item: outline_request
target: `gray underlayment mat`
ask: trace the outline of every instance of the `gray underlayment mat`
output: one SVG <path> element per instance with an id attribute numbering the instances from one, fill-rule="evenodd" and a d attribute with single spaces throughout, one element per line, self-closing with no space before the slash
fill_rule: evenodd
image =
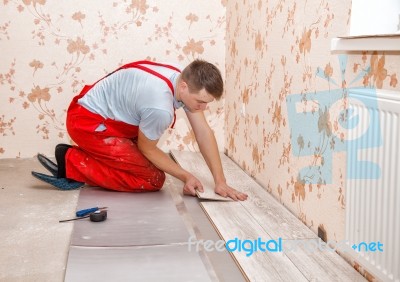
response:
<path id="1" fill-rule="evenodd" d="M 126 247 L 100 248 L 84 247 L 77 247 L 71 246 L 69 255 L 68 266 L 66 274 L 65 281 L 99 282 L 106 281 L 211 281 L 204 266 L 199 256 L 194 252 L 189 252 L 186 245 L 162 245 L 160 246 Z"/>
<path id="2" fill-rule="evenodd" d="M 169 192 L 164 188 L 157 192 L 140 193 L 116 192 L 98 188 L 88 187 L 80 191 L 77 209 L 83 209 L 93 207 L 108 207 L 107 212 L 107 220 L 103 222 L 92 222 L 89 220 L 79 220 L 74 223 L 74 229 L 72 235 L 71 245 L 78 246 L 90 246 L 107 247 L 130 246 L 153 245 L 187 242 L 190 236 L 184 223 L 178 212 Z"/>
<path id="3" fill-rule="evenodd" d="M 107 221 L 101 222 L 91 222 L 88 218 L 63 224 L 74 224 L 66 272 L 65 281 L 73 282 L 78 281 L 160 281 L 210 281 L 208 273 L 198 253 L 194 251 L 189 251 L 187 244 L 190 236 L 182 218 L 179 214 L 171 196 L 165 187 L 159 192 L 147 193 L 133 193 L 115 192 L 93 187 L 81 188 L 77 210 L 93 207 L 108 207 Z"/>

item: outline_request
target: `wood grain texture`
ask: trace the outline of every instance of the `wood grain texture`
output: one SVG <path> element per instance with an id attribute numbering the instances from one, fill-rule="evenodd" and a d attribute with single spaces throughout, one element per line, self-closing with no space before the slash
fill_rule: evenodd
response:
<path id="1" fill-rule="evenodd" d="M 237 238 L 241 240 L 254 240 L 260 237 L 264 242 L 272 239 L 261 227 L 248 212 L 239 202 L 202 202 L 201 205 L 218 231 L 221 237 L 225 242 Z M 250 256 L 246 256 L 246 253 L 242 251 L 235 251 L 231 253 L 240 266 L 244 273 L 250 281 L 308 281 L 299 270 L 287 257 L 278 252 L 255 252 Z"/>
<path id="2" fill-rule="evenodd" d="M 237 238 L 243 240 L 255 240 L 260 237 L 263 241 L 283 239 L 283 244 L 288 244 L 294 241 L 317 242 L 318 238 L 314 233 L 255 181 L 226 156 L 221 153 L 221 159 L 228 184 L 240 191 L 247 193 L 250 197 L 244 202 L 228 202 L 210 201 L 201 203 L 202 207 L 222 239 L 228 241 Z M 246 277 L 251 281 L 365 281 L 363 277 L 356 271 L 341 257 L 336 253 L 318 249 L 311 253 L 303 248 L 299 248 L 295 251 L 286 253 L 262 252 L 255 252 L 248 258 L 244 252 L 235 252 L 231 253 Z M 204 161 L 199 153 L 185 152 L 174 152 L 174 156 L 182 166 L 190 171 L 196 171 L 200 181 L 210 181 L 211 176 Z"/>
<path id="3" fill-rule="evenodd" d="M 237 189 L 248 194 L 249 195 L 248 200 L 240 203 L 250 212 L 257 222 L 262 223 L 262 227 L 272 238 L 276 238 L 280 237 L 284 239 L 307 238 L 317 238 L 317 235 L 306 226 L 297 218 L 251 177 L 244 172 L 241 168 L 228 157 L 225 155 L 221 155 L 221 157 L 228 184 Z"/>
<path id="4" fill-rule="evenodd" d="M 292 240 L 284 240 L 282 245 L 288 246 L 288 250 L 285 253 L 296 266 L 305 276 L 310 281 L 366 281 L 362 275 L 353 268 L 340 256 L 336 252 L 325 249 L 322 247 L 318 247 L 318 239 L 301 239 L 293 244 Z M 288 244 L 292 244 L 290 250 Z"/>
<path id="5" fill-rule="evenodd" d="M 280 237 L 284 239 L 307 238 L 317 238 L 317 235 L 300 221 L 260 185 L 227 156 L 221 153 L 220 155 L 227 183 L 234 188 L 240 191 L 247 193 L 249 196 L 247 200 L 241 203 L 258 222 L 262 223 L 262 227 L 272 238 L 276 238 Z M 203 199 L 220 199 L 215 194 L 210 183 L 213 183 L 212 176 L 203 158 L 200 153 L 189 152 L 185 151 L 170 151 L 174 158 L 179 164 L 200 179 L 204 183 L 208 183 L 207 190 L 200 198 Z"/>
<path id="6" fill-rule="evenodd" d="M 214 192 L 214 181 L 211 173 L 204 159 L 201 154 L 197 153 L 187 152 L 183 151 L 171 150 L 171 155 L 178 164 L 186 170 L 193 174 L 197 178 L 201 181 L 205 192 L 196 191 L 197 196 L 201 199 L 211 200 L 226 201 L 231 201 L 231 198 L 225 198 L 219 195 Z"/>
<path id="7" fill-rule="evenodd" d="M 317 239 L 301 239 L 299 240 L 282 240 L 282 252 L 255 252 L 250 256 L 246 256 L 246 252 L 242 251 L 235 251 L 231 253 L 246 277 L 251 281 L 350 281 L 367 281 L 341 257 L 335 252 L 329 251 L 326 249 L 319 249 Z M 260 238 L 265 242 L 272 239 L 263 229 L 260 225 L 240 203 L 236 202 L 202 202 L 201 205 L 221 237 L 226 242 L 237 238 L 240 240 L 255 240 Z"/>

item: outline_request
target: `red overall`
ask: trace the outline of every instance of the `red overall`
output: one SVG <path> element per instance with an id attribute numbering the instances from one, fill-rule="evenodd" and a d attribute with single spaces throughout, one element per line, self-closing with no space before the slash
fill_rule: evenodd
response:
<path id="1" fill-rule="evenodd" d="M 87 85 L 82 89 L 81 93 L 72 100 L 67 113 L 67 129 L 70 136 L 77 145 L 67 151 L 66 158 L 66 177 L 78 181 L 84 182 L 92 186 L 100 186 L 104 188 L 113 190 L 131 192 L 157 191 L 161 189 L 165 180 L 165 173 L 153 165 L 139 150 L 137 144 L 138 130 L 138 126 L 127 124 L 123 122 L 104 118 L 100 115 L 91 112 L 77 103 L 78 99 L 84 96 L 98 81 L 94 84 L 89 86 Z M 160 74 L 142 65 L 147 64 L 166 67 L 174 70 L 180 72 L 180 70 L 171 66 L 147 61 L 138 61 L 123 66 L 117 70 L 129 68 L 137 68 L 147 72 L 158 77 L 166 82 L 174 95 L 174 91 L 172 83 L 166 78 Z M 94 131 L 100 124 L 104 124 L 107 130 L 101 131 Z"/>

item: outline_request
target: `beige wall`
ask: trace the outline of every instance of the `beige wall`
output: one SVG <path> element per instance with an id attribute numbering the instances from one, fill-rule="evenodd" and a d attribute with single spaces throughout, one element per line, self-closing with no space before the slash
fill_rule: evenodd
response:
<path id="1" fill-rule="evenodd" d="M 329 123 L 327 112 L 315 112 L 315 118 L 321 119 L 320 129 L 321 147 L 315 146 L 308 148 L 316 153 L 306 156 L 295 154 L 293 149 L 301 143 L 307 150 L 308 141 L 297 136 L 291 136 L 294 128 L 307 127 L 298 120 L 290 121 L 287 100 L 294 94 L 303 94 L 303 107 L 313 108 L 315 102 L 308 100 L 307 94 L 325 91 L 329 95 L 342 91 L 344 94 L 355 77 L 370 67 L 369 71 L 350 86 L 362 86 L 391 89 L 400 89 L 399 78 L 400 56 L 395 54 L 355 52 L 348 56 L 343 79 L 339 62 L 339 54 L 333 54 L 330 50 L 331 38 L 348 34 L 351 4 L 350 0 L 331 1 L 323 0 L 277 1 L 229 1 L 227 5 L 226 94 L 225 106 L 226 124 L 226 136 L 225 147 L 229 155 L 282 203 L 316 233 L 319 227 L 326 231 L 328 240 L 344 240 L 346 160 L 346 153 L 339 149 L 342 144 L 331 142 L 337 130 L 337 121 Z M 328 172 L 333 176 L 330 184 L 324 184 L 325 179 L 309 185 L 308 180 L 318 175 L 309 174 L 307 179 L 299 176 L 299 171 L 308 166 L 315 164 L 325 169 L 329 165 L 327 159 L 322 159 L 332 146 L 333 151 L 331 155 L 332 167 Z M 337 112 L 327 111 L 332 116 L 338 116 Z M 297 141 L 295 145 L 290 137 Z"/>
<path id="2" fill-rule="evenodd" d="M 53 156 L 54 145 L 63 142 L 70 142 L 65 129 L 65 112 L 71 99 L 82 87 L 85 83 L 90 84 L 122 64 L 135 60 L 148 59 L 164 62 L 174 62 L 186 65 L 195 58 L 200 57 L 218 65 L 224 74 L 225 50 L 225 1 L 148 1 L 144 0 L 120 1 L 101 1 L 97 0 L 79 1 L 74 0 L 68 1 L 25 0 L 21 1 L 1 1 L 0 10 L 0 158 L 33 157 L 38 151 Z M 174 131 L 167 131 L 159 145 L 166 150 L 170 148 L 195 150 L 193 139 L 181 112 Z M 223 147 L 223 101 L 213 104 L 207 112 L 208 120 L 217 134 L 217 138 L 222 151 Z"/>

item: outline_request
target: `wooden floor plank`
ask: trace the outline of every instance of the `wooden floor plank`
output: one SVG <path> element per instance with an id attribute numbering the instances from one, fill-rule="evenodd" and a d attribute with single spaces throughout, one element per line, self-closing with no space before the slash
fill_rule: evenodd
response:
<path id="1" fill-rule="evenodd" d="M 284 240 L 283 245 L 288 247 L 284 252 L 306 277 L 310 281 L 367 281 L 341 257 L 336 252 L 328 250 L 329 249 L 318 245 L 318 239 L 302 239 L 295 242 L 292 242 L 296 240 Z M 287 244 L 291 244 L 289 248 Z"/>
<path id="2" fill-rule="evenodd" d="M 266 232 L 273 238 L 277 238 L 280 237 L 285 239 L 306 238 L 317 238 L 317 235 L 313 232 L 280 203 L 258 183 L 244 171 L 226 155 L 221 154 L 221 158 L 228 184 L 237 189 L 248 194 L 249 196 L 247 201 L 241 202 L 242 204 L 256 220 L 256 221 L 261 223 Z"/>
<path id="3" fill-rule="evenodd" d="M 244 240 L 254 240 L 260 237 L 263 241 L 283 239 L 283 244 L 297 240 L 317 242 L 318 236 L 313 232 L 247 174 L 228 157 L 221 153 L 221 159 L 228 184 L 237 189 L 248 194 L 249 198 L 242 202 L 226 202 L 210 201 L 201 203 L 202 207 L 222 239 L 228 241 L 236 238 Z M 256 252 L 249 257 L 243 252 L 232 252 L 233 256 L 246 277 L 251 281 L 295 281 L 299 280 L 320 281 L 365 281 L 363 277 L 348 264 L 344 259 L 334 252 L 316 250 L 313 254 L 303 249 L 299 249 L 294 252 L 285 253 L 263 252 Z M 173 152 L 174 157 L 182 167 L 194 173 L 202 182 L 211 183 L 212 177 L 201 155 L 197 153 L 187 152 Z"/>
<path id="4" fill-rule="evenodd" d="M 264 242 L 271 239 L 269 236 L 251 216 L 243 206 L 238 202 L 202 202 L 201 205 L 218 231 L 222 239 L 226 242 L 236 238 L 239 240 L 255 240 L 260 237 Z M 278 252 L 262 252 L 258 251 L 248 256 L 250 254 L 243 251 L 233 251 L 232 254 L 247 277 L 251 281 L 308 281 L 291 261 L 289 258 Z"/>
<path id="5" fill-rule="evenodd" d="M 185 169 L 193 174 L 197 178 L 201 181 L 205 192 L 200 192 L 196 191 L 197 196 L 201 199 L 211 200 L 228 201 L 232 200 L 229 198 L 225 198 L 219 195 L 214 192 L 214 187 L 215 187 L 212 175 L 204 159 L 201 155 L 196 153 L 183 151 L 171 150 L 171 155 L 177 163 Z"/>
<path id="6" fill-rule="evenodd" d="M 242 204 L 258 222 L 263 222 L 262 226 L 267 233 L 273 238 L 293 239 L 298 238 L 317 238 L 317 235 L 300 221 L 261 186 L 226 155 L 220 154 L 221 159 L 227 183 L 234 188 L 249 195 L 247 201 L 241 202 Z M 182 151 L 170 151 L 175 159 L 180 165 L 192 173 L 206 184 L 207 191 L 205 192 L 206 198 L 218 199 L 215 195 L 213 188 L 210 183 L 213 183 L 212 176 L 201 154 L 192 152 Z"/>

